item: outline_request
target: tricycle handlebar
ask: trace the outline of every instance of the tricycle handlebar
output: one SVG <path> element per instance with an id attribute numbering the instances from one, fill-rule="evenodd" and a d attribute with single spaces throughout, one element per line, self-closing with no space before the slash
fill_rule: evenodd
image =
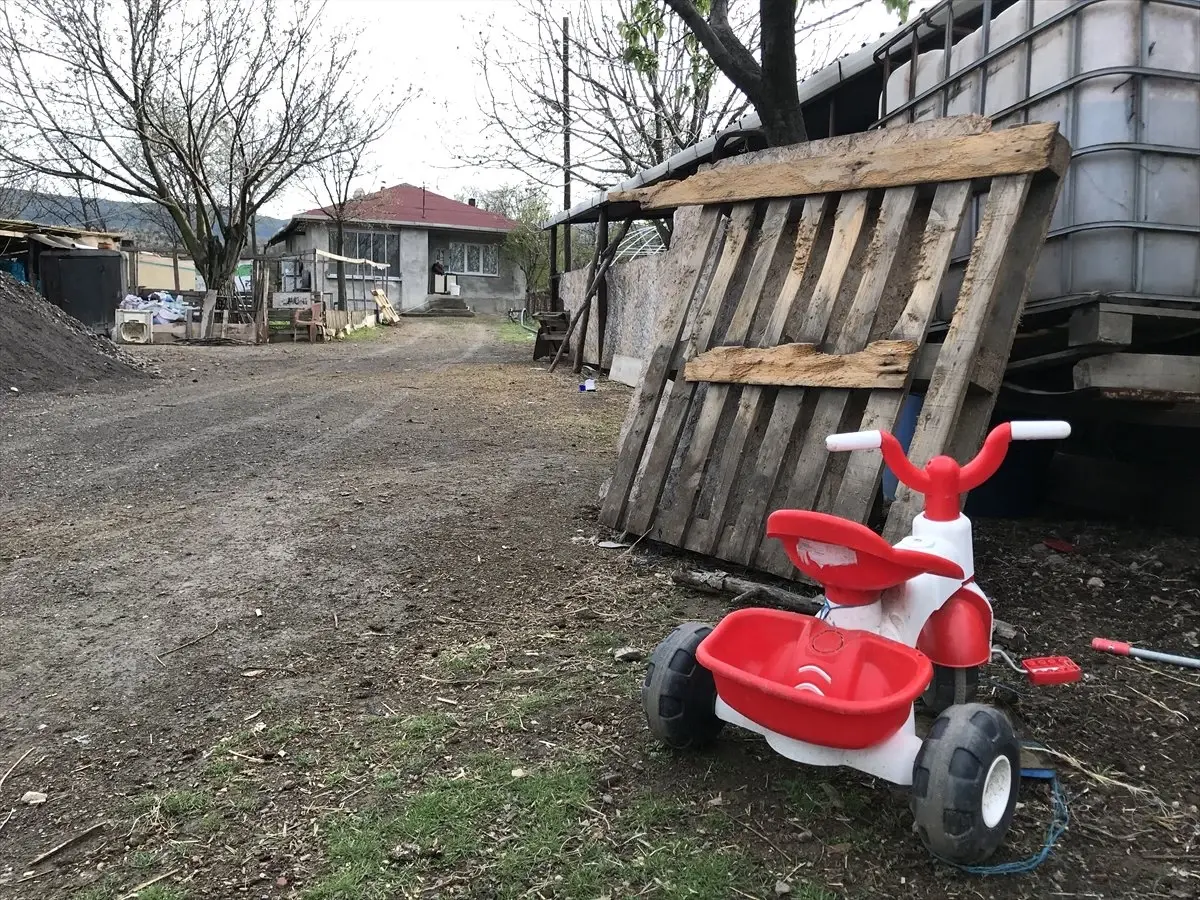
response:
<path id="1" fill-rule="evenodd" d="M 1040 440 L 1065 439 L 1071 435 L 1071 426 L 1067 421 L 1049 420 L 1047 421 L 1015 421 L 1010 423 L 1011 435 L 1011 440 Z"/>
<path id="2" fill-rule="evenodd" d="M 871 449 L 880 449 L 883 440 L 881 431 L 877 430 L 848 433 L 844 433 L 827 436 L 826 441 L 827 450 L 831 452 L 864 450 Z"/>
<path id="3" fill-rule="evenodd" d="M 1046 440 L 1067 438 L 1072 431 L 1069 423 L 1062 421 L 1019 421 L 1000 425 L 988 435 L 979 453 L 968 463 L 960 465 L 948 457 L 940 457 L 930 461 L 924 469 L 917 468 L 908 458 L 898 440 L 890 433 L 878 430 L 836 434 L 826 437 L 826 447 L 830 452 L 881 449 L 886 463 L 901 482 L 926 496 L 926 514 L 941 521 L 959 515 L 959 499 L 962 494 L 978 486 L 995 474 L 1003 461 L 1012 440 Z"/>

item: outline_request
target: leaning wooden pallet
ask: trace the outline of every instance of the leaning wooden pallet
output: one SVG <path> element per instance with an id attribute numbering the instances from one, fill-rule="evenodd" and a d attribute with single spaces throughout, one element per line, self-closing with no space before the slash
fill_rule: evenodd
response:
<path id="1" fill-rule="evenodd" d="M 919 465 L 942 452 L 964 459 L 977 450 L 989 420 L 1038 252 L 1046 233 L 1071 149 L 1052 123 L 992 132 L 978 117 L 839 138 L 737 158 L 687 179 L 612 197 L 654 212 L 684 206 L 703 207 L 678 297 L 660 314 L 659 339 L 627 414 L 617 465 L 601 508 L 603 524 L 725 560 L 789 576 L 791 563 L 763 540 L 766 515 L 778 508 L 819 509 L 864 522 L 872 511 L 883 469 L 878 453 L 827 454 L 823 438 L 834 432 L 894 427 L 917 374 L 928 382 L 910 454 Z M 927 342 L 952 249 L 974 192 L 989 191 L 956 309 L 941 345 Z M 916 509 L 901 491 L 884 527 L 888 537 L 904 534 Z"/>

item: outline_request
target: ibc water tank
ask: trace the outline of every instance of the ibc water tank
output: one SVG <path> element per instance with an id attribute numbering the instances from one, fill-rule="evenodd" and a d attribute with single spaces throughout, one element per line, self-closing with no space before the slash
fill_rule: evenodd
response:
<path id="1" fill-rule="evenodd" d="M 1187 299 L 1200 303 L 1200 80 L 1200 5 L 1151 0 L 1021 0 L 994 17 L 988 26 L 987 45 L 991 51 L 1016 43 L 980 67 L 962 71 L 984 53 L 983 27 L 960 39 L 951 49 L 951 77 L 942 90 L 948 115 L 981 112 L 994 117 L 996 129 L 1034 122 L 1057 122 L 1075 152 L 1031 287 L 1030 303 L 1097 293 Z M 940 313 L 950 315 L 983 200 L 972 211 L 954 252 L 957 260 L 945 289 Z M 1134 68 L 1162 70 L 1163 74 L 1138 74 Z M 890 78 L 887 88 L 889 110 L 895 89 Z M 917 60 L 918 83 L 923 69 L 923 53 Z M 1038 27 L 1061 14 L 1049 27 Z"/>

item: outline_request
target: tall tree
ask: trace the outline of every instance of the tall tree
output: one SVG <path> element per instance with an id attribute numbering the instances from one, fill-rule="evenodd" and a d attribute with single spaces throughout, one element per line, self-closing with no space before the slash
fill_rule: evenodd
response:
<path id="1" fill-rule="evenodd" d="M 376 172 L 369 159 L 369 151 L 386 133 L 411 97 L 409 93 L 397 98 L 394 94 L 378 98 L 363 111 L 354 110 L 339 116 L 336 125 L 336 151 L 314 166 L 311 193 L 328 217 L 334 230 L 334 253 L 343 258 L 346 252 L 345 240 L 346 224 L 355 221 L 358 211 L 358 199 L 364 194 L 356 187 Z M 344 310 L 347 306 L 346 264 L 341 258 L 335 261 L 338 308 Z"/>
<path id="2" fill-rule="evenodd" d="M 547 242 L 541 230 L 542 223 L 551 216 L 551 208 L 544 190 L 538 185 L 511 184 L 492 189 L 467 192 L 458 199 L 474 198 L 481 208 L 501 214 L 518 223 L 518 227 L 508 233 L 502 247 L 503 256 L 524 274 L 527 291 L 545 290 L 549 285 L 549 256 Z"/>
<path id="3" fill-rule="evenodd" d="M 759 28 L 762 44 L 759 58 L 739 37 L 737 31 L 730 23 L 729 0 L 663 0 L 700 43 L 720 70 L 750 101 L 759 115 L 764 132 L 774 146 L 806 141 L 808 137 L 799 100 L 797 61 L 797 18 L 808 4 L 808 0 L 759 0 Z M 881 0 L 887 8 L 907 17 L 910 0 Z M 859 0 L 835 12 L 830 18 L 843 17 L 874 0 Z M 655 7 L 654 0 L 645 0 L 641 14 L 643 21 L 652 14 L 646 7 Z"/>
<path id="4" fill-rule="evenodd" d="M 661 163 L 673 154 L 731 125 L 747 108 L 746 100 L 720 78 L 709 56 L 680 22 L 671 16 L 645 17 L 639 11 L 645 0 L 618 0 L 612 3 L 576 2 L 567 7 L 570 17 L 566 56 L 573 179 L 582 185 L 599 189 Z M 477 50 L 482 78 L 483 149 L 463 154 L 469 163 L 518 170 L 530 181 L 551 185 L 562 162 L 563 94 L 563 4 L 550 0 L 520 0 L 525 16 L 520 28 L 486 37 Z M 753 44 L 752 26 L 745 39 Z"/>
<path id="5" fill-rule="evenodd" d="M 257 212 L 291 181 L 340 151 L 337 124 L 360 101 L 350 34 L 325 29 L 323 0 L 6 0 L 0 13 L 0 114 L 16 137 L 0 146 L 0 160 L 60 182 L 88 181 L 100 190 L 156 203 L 168 212 L 188 252 L 210 289 L 229 285 Z"/>

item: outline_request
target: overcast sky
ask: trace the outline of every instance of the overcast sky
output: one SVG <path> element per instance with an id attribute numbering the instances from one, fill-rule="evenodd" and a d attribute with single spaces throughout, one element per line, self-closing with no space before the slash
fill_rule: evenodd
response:
<path id="1" fill-rule="evenodd" d="M 423 94 L 406 108 L 400 121 L 375 152 L 379 169 L 373 183 L 361 185 L 368 190 L 404 182 L 425 186 L 448 197 L 472 187 L 487 187 L 520 180 L 519 173 L 468 169 L 454 163 L 461 150 L 479 146 L 481 123 L 478 107 L 479 73 L 475 58 L 478 38 L 486 30 L 490 35 L 521 29 L 522 14 L 515 0 L 330 0 L 328 12 L 364 29 L 358 44 L 362 66 L 372 80 L 419 86 Z M 897 28 L 897 19 L 878 1 L 855 13 L 840 38 L 848 49 Z M 283 217 L 317 205 L 307 191 L 297 186 L 282 195 L 263 212 Z M 831 10 L 851 0 L 828 0 Z"/>

